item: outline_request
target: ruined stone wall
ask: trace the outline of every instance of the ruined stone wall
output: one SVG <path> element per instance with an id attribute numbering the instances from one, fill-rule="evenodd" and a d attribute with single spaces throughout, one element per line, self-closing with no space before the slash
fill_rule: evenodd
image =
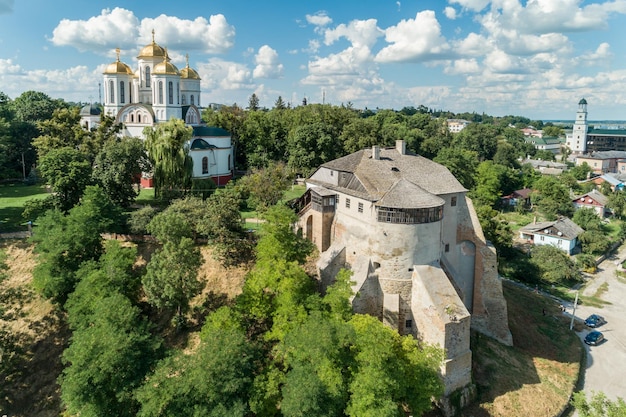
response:
<path id="1" fill-rule="evenodd" d="M 508 325 L 508 318 L 506 301 L 503 295 L 501 281 L 498 275 L 496 249 L 485 240 L 479 221 L 471 201 L 467 198 L 467 213 L 460 219 L 457 234 L 457 238 L 459 242 L 467 240 L 474 243 L 476 253 L 474 271 L 472 314 L 472 327 L 481 332 L 507 345 L 512 345 L 512 337 Z"/>

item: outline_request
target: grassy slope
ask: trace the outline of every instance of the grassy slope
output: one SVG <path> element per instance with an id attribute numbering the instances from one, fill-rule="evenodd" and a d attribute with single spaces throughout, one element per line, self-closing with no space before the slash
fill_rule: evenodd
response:
<path id="1" fill-rule="evenodd" d="M 557 415 L 561 409 L 567 405 L 571 393 L 577 381 L 583 349 L 576 334 L 569 330 L 569 319 L 563 316 L 557 304 L 552 300 L 520 288 L 505 281 L 504 293 L 508 303 L 509 326 L 513 336 L 514 347 L 503 346 L 484 336 L 474 335 L 472 342 L 474 361 L 473 377 L 478 389 L 479 403 L 464 412 L 464 415 L 481 416 L 530 416 L 537 417 Z"/>
<path id="2" fill-rule="evenodd" d="M 0 232 L 7 232 L 26 230 L 26 226 L 22 225 L 25 221 L 21 216 L 25 202 L 31 199 L 42 199 L 49 195 L 44 187 L 37 185 L 9 184 L 2 184 L 0 187 Z"/>

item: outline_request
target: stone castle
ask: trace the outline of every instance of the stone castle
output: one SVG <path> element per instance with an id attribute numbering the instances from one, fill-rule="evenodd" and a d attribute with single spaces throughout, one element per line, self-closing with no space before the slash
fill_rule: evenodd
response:
<path id="1" fill-rule="evenodd" d="M 446 395 L 471 387 L 471 372 L 470 327 L 507 345 L 512 345 L 512 337 L 508 327 L 507 308 L 498 274 L 495 248 L 485 239 L 475 211 L 465 189 L 447 168 L 426 158 L 407 152 L 404 141 L 397 141 L 395 148 L 372 147 L 323 164 L 306 180 L 307 190 L 299 201 L 299 228 L 305 237 L 315 243 L 321 254 L 318 264 L 319 277 L 324 288 L 331 283 L 341 267 L 353 271 L 353 308 L 355 312 L 374 315 L 402 334 L 410 334 L 420 340 L 445 348 L 445 361 L 441 369 Z"/>

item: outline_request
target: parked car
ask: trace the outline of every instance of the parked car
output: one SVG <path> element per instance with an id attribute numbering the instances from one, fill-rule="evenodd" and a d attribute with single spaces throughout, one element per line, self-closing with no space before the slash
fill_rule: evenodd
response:
<path id="1" fill-rule="evenodd" d="M 603 317 L 596 314 L 592 314 L 585 320 L 585 324 L 589 327 L 594 328 L 598 327 L 604 324 L 606 324 L 606 320 Z"/>
<path id="2" fill-rule="evenodd" d="M 600 344 L 600 343 L 604 341 L 604 337 L 602 333 L 596 330 L 595 330 L 588 333 L 584 340 L 585 344 L 596 346 Z"/>

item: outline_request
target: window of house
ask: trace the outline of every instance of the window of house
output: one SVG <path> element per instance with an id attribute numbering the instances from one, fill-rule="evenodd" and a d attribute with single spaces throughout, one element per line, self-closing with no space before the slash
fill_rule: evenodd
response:
<path id="1" fill-rule="evenodd" d="M 206 156 L 202 158 L 202 173 L 204 174 L 208 174 L 208 156 L 207 158 Z"/>
<path id="2" fill-rule="evenodd" d="M 158 103 L 163 105 L 164 101 L 163 81 L 159 81 L 158 84 Z"/>
<path id="3" fill-rule="evenodd" d="M 350 199 L 348 198 L 346 198 L 345 208 L 346 206 L 346 208 L 350 208 Z"/>
<path id="4" fill-rule="evenodd" d="M 174 104 L 174 98 L 173 83 L 171 80 L 168 84 L 168 102 L 170 105 Z"/>
<path id="5" fill-rule="evenodd" d="M 358 205 L 358 211 L 359 213 L 363 213 L 363 203 L 359 202 Z"/>
<path id="6" fill-rule="evenodd" d="M 445 252 L 449 252 L 450 246 L 449 244 L 445 244 Z"/>
<path id="7" fill-rule="evenodd" d="M 544 241 L 545 239 L 545 237 L 544 236 L 540 236 L 540 241 Z"/>
<path id="8" fill-rule="evenodd" d="M 451 199 L 451 206 L 456 206 L 457 202 L 457 198 L 456 196 L 452 196 Z"/>

